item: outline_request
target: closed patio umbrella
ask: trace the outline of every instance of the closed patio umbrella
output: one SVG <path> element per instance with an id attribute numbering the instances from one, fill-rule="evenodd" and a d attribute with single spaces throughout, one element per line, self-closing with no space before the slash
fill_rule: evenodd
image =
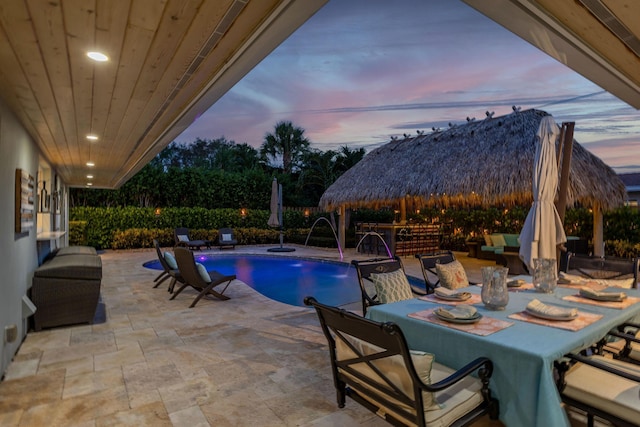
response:
<path id="1" fill-rule="evenodd" d="M 278 215 L 279 199 L 278 185 L 277 178 L 274 178 L 272 182 L 272 188 L 270 204 L 270 216 L 268 220 L 268 225 L 272 227 L 276 227 L 280 226 L 280 223 Z"/>
<path id="2" fill-rule="evenodd" d="M 279 239 L 280 243 L 280 247 L 266 249 L 270 252 L 292 252 L 296 249 L 283 247 L 283 225 L 282 192 L 282 184 L 279 185 L 276 178 L 274 178 L 272 184 L 272 191 L 270 205 L 270 216 L 268 220 L 268 225 L 272 227 L 280 227 L 280 234 Z"/>
<path id="3" fill-rule="evenodd" d="M 557 211 L 554 201 L 558 185 L 558 166 L 556 161 L 555 146 L 559 131 L 552 116 L 546 116 L 541 120 L 537 134 L 537 142 L 533 168 L 533 204 L 527 216 L 522 230 L 520 234 L 520 247 L 519 256 L 529 268 L 530 272 L 533 272 L 533 259 L 539 258 L 556 259 L 557 245 L 566 242 L 566 237 L 561 220 Z"/>

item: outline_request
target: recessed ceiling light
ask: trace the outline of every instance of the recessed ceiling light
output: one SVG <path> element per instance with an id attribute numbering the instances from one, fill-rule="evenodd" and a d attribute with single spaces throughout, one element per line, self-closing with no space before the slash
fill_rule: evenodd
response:
<path id="1" fill-rule="evenodd" d="M 85 164 L 89 167 L 91 167 L 95 166 L 95 163 L 90 161 Z"/>
<path id="2" fill-rule="evenodd" d="M 89 140 L 93 140 L 92 141 L 98 140 L 98 136 L 96 135 L 90 134 L 85 137 Z"/>
<path id="3" fill-rule="evenodd" d="M 91 175 L 88 175 L 86 177 L 89 179 L 91 179 L 95 176 Z"/>
<path id="4" fill-rule="evenodd" d="M 94 183 L 89 182 L 85 185 L 90 186 L 94 185 L 92 184 Z"/>
<path id="5" fill-rule="evenodd" d="M 108 61 L 109 57 L 104 54 L 100 52 L 97 52 L 93 51 L 91 52 L 87 52 L 87 56 L 92 59 L 99 62 L 103 62 Z"/>

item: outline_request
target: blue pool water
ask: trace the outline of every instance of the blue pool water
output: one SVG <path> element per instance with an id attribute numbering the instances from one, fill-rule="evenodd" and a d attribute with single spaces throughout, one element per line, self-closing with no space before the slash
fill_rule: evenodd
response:
<path id="1" fill-rule="evenodd" d="M 317 300 L 326 304 L 336 306 L 360 301 L 360 292 L 355 268 L 349 264 L 329 261 L 275 256 L 251 255 L 226 255 L 196 254 L 196 261 L 204 265 L 209 270 L 214 269 L 223 274 L 235 274 L 237 278 L 267 297 L 291 305 L 304 306 L 303 299 L 307 296 L 314 296 Z M 158 260 L 145 263 L 144 267 L 162 270 Z M 415 283 L 419 286 L 424 284 Z"/>

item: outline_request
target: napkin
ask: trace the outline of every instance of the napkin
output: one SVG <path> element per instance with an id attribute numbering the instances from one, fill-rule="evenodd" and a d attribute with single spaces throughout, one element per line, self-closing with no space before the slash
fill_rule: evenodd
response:
<path id="1" fill-rule="evenodd" d="M 533 299 L 526 307 L 526 310 L 535 314 L 536 313 L 544 316 L 560 318 L 569 318 L 577 316 L 578 312 L 577 308 L 565 308 L 553 306 L 546 305 L 537 299 Z"/>
<path id="2" fill-rule="evenodd" d="M 471 319 L 477 315 L 477 311 L 475 307 L 467 305 L 463 305 L 452 308 L 441 308 L 436 309 L 437 314 L 443 317 L 453 319 Z"/>
<path id="3" fill-rule="evenodd" d="M 507 282 L 507 287 L 519 287 L 525 284 L 526 283 L 525 280 L 521 279 L 515 279 Z"/>
<path id="4" fill-rule="evenodd" d="M 604 301 L 621 301 L 626 298 L 626 294 L 623 292 L 607 292 L 597 291 L 586 287 L 582 287 L 579 292 L 580 296 L 587 298 Z"/>
<path id="5" fill-rule="evenodd" d="M 558 284 L 567 284 L 584 285 L 592 281 L 592 279 L 588 279 L 580 276 L 563 272 L 559 272 Z"/>
<path id="6" fill-rule="evenodd" d="M 434 290 L 435 296 L 440 296 L 446 298 L 453 298 L 463 300 L 470 298 L 472 295 L 468 292 L 458 292 L 458 291 L 442 287 L 439 287 Z"/>

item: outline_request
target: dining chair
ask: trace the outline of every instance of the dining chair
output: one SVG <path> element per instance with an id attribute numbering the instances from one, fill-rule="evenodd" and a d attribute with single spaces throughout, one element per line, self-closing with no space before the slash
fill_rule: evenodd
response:
<path id="1" fill-rule="evenodd" d="M 437 264 L 447 264 L 453 262 L 455 259 L 455 254 L 451 251 L 439 251 L 435 252 L 423 254 L 421 253 L 414 255 L 419 260 L 426 287 L 427 294 L 433 293 L 436 287 L 439 286 L 440 281 L 437 274 L 436 267 Z"/>
<path id="2" fill-rule="evenodd" d="M 637 288 L 638 284 L 638 275 L 639 263 L 638 258 L 629 258 L 605 257 L 582 255 L 570 253 L 567 256 L 565 273 L 578 275 L 590 279 L 613 280 L 633 279 L 632 288 Z"/>
<path id="3" fill-rule="evenodd" d="M 593 427 L 597 418 L 606 420 L 616 426 L 629 427 L 637 427 L 640 419 L 640 366 L 598 355 L 588 355 L 569 353 L 562 359 L 555 362 L 554 366 L 557 376 L 557 385 L 563 404 L 584 411 L 587 416 L 587 427 Z"/>
<path id="4" fill-rule="evenodd" d="M 609 332 L 606 337 L 599 341 L 595 347 L 596 354 L 610 354 L 613 358 L 640 365 L 640 324 L 632 322 L 624 322 Z"/>
<path id="5" fill-rule="evenodd" d="M 406 278 L 404 267 L 398 255 L 391 258 L 377 258 L 365 260 L 352 260 L 351 263 L 356 269 L 361 294 L 362 312 L 365 315 L 369 307 L 375 305 L 385 303 L 384 299 L 376 289 L 376 285 L 374 282 L 374 275 L 385 274 L 390 274 L 399 271 L 406 282 L 406 286 L 409 290 L 400 299 L 413 297 L 413 293 L 422 294 L 426 293 L 411 286 Z"/>
<path id="6" fill-rule="evenodd" d="M 398 325 L 391 322 L 379 323 L 339 308 L 322 304 L 312 297 L 305 297 L 304 304 L 315 308 L 321 327 L 329 345 L 332 372 L 338 407 L 344 408 L 348 397 L 391 424 L 398 426 L 414 425 L 419 426 L 466 426 L 487 415 L 495 421 L 499 414 L 499 403 L 493 396 L 489 386 L 493 370 L 493 362 L 485 357 L 477 357 L 456 371 L 436 361 L 438 356 L 429 353 L 409 350 L 404 334 Z"/>

